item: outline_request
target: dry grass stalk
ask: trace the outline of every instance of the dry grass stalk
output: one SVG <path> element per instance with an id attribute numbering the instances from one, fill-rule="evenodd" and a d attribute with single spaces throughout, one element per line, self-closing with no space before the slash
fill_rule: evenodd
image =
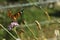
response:
<path id="1" fill-rule="evenodd" d="M 41 29 L 41 25 L 36 19 L 35 22 L 37 25 L 37 27 L 40 31 Z"/>
<path id="2" fill-rule="evenodd" d="M 51 20 L 49 14 L 48 16 L 48 12 L 46 10 L 45 13 L 47 15 L 49 22 Z"/>
<path id="3" fill-rule="evenodd" d="M 40 37 L 39 35 L 38 40 L 47 40 L 43 33 L 42 29 L 41 31 L 42 27 L 41 29 L 41 25 L 36 19 L 35 22 L 37 25 L 38 30 L 39 28 L 39 33 Z M 43 34 L 40 34 L 40 30 L 41 32 Z"/>
<path id="4" fill-rule="evenodd" d="M 25 22 L 25 25 L 29 30 L 32 34 L 34 36 L 35 40 L 38 40 L 34 33 L 33 32 L 28 26 L 27 22 Z"/>
<path id="5" fill-rule="evenodd" d="M 28 35 L 27 39 L 30 40 L 30 37 Z"/>
<path id="6" fill-rule="evenodd" d="M 47 11 L 46 12 L 47 8 L 45 9 L 44 9 L 41 7 L 40 7 L 43 12 L 45 13 L 48 18 L 49 22 L 51 20 L 49 15 Z"/>
<path id="7" fill-rule="evenodd" d="M 22 32 L 20 35 L 22 40 L 24 40 L 24 34 Z"/>

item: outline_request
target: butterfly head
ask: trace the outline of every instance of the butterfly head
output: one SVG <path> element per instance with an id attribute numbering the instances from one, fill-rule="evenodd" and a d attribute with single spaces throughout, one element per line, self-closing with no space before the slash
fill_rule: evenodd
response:
<path id="1" fill-rule="evenodd" d="M 21 15 L 24 11 L 24 9 L 21 9 L 20 11 Z"/>

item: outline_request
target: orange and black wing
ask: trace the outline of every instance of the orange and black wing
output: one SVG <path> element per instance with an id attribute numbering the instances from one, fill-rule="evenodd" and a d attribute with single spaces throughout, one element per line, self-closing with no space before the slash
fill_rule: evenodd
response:
<path id="1" fill-rule="evenodd" d="M 18 18 L 19 16 L 20 18 L 21 14 L 19 11 L 18 13 L 14 14 L 14 17 Z"/>
<path id="2" fill-rule="evenodd" d="M 9 9 L 8 12 L 8 17 L 10 17 L 11 19 L 12 13 Z"/>
<path id="3" fill-rule="evenodd" d="M 21 12 L 15 13 L 17 14 L 12 15 L 12 13 L 9 9 L 8 11 L 8 17 L 10 17 L 10 18 L 15 20 L 19 17 L 20 17 L 22 13 Z"/>

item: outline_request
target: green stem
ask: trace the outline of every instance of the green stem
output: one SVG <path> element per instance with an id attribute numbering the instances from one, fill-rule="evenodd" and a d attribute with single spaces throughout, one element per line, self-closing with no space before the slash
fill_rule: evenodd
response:
<path id="1" fill-rule="evenodd" d="M 16 27 L 13 28 L 15 29 L 13 29 L 19 39 L 19 35 L 17 34 Z"/>
<path id="2" fill-rule="evenodd" d="M 0 24 L 1 27 L 7 32 L 16 40 L 17 38 L 7 30 L 4 26 Z"/>
<path id="3" fill-rule="evenodd" d="M 26 22 L 25 21 L 25 25 L 30 31 L 33 35 L 36 40 L 38 40 L 34 33 L 32 31 L 28 26 Z"/>

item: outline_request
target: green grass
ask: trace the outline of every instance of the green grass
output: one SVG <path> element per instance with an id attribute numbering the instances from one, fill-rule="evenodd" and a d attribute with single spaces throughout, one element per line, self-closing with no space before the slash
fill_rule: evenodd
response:
<path id="1" fill-rule="evenodd" d="M 27 19 L 25 20 L 29 22 L 29 23 L 34 21 L 35 20 L 42 21 L 47 19 L 47 18 L 43 11 L 42 10 L 37 8 L 33 6 L 33 7 L 26 9 L 24 13 L 24 18 Z M 29 17 L 28 18 L 28 16 L 29 16 Z M 43 16 L 43 17 L 42 18 L 42 16 Z"/>

